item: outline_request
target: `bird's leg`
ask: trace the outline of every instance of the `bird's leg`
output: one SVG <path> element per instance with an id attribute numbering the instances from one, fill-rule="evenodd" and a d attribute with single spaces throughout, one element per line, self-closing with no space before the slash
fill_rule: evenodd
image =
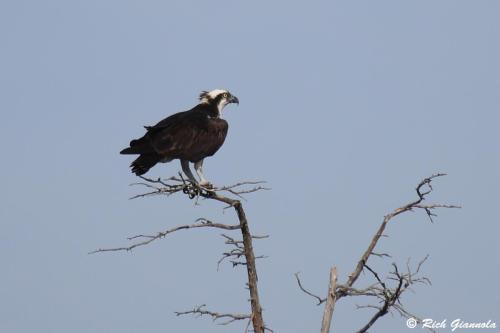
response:
<path id="1" fill-rule="evenodd" d="M 197 196 L 200 195 L 201 191 L 200 185 L 192 173 L 189 166 L 189 161 L 185 160 L 181 160 L 181 164 L 183 171 L 188 178 L 192 185 L 188 185 L 183 188 L 183 192 L 187 194 L 188 194 L 189 198 L 192 199 Z"/>
<path id="2" fill-rule="evenodd" d="M 189 165 L 189 161 L 185 160 L 181 160 L 181 166 L 183 171 L 190 181 L 194 183 L 194 184 L 198 184 L 198 182 L 193 175 L 190 169 Z"/>
<path id="3" fill-rule="evenodd" d="M 203 174 L 203 169 L 202 171 L 203 163 L 203 159 L 199 161 L 194 163 L 194 168 L 200 179 L 199 185 L 208 187 L 211 185 L 209 181 L 207 181 Z"/>

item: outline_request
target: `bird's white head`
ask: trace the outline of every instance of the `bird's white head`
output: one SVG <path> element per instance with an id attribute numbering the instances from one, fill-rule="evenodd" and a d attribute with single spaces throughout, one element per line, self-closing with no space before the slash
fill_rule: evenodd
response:
<path id="1" fill-rule="evenodd" d="M 200 94 L 199 98 L 201 104 L 216 104 L 219 114 L 219 115 L 226 105 L 233 103 L 239 104 L 238 98 L 230 93 L 229 91 L 221 89 L 216 89 L 211 91 L 204 91 Z"/>

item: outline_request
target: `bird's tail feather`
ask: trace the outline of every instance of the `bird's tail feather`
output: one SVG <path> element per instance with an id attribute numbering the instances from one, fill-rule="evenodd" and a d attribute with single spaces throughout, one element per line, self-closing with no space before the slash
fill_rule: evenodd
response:
<path id="1" fill-rule="evenodd" d="M 138 158 L 131 163 L 132 172 L 139 176 L 144 174 L 157 163 L 160 161 L 159 156 L 156 154 L 141 154 Z"/>
<path id="2" fill-rule="evenodd" d="M 154 153 L 154 150 L 149 141 L 144 138 L 133 140 L 130 143 L 130 147 L 126 148 L 121 151 L 120 150 L 120 154 L 145 154 Z"/>

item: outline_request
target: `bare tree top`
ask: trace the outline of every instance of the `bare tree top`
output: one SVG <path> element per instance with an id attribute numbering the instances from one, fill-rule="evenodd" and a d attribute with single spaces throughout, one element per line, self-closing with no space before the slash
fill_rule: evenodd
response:
<path id="1" fill-rule="evenodd" d="M 430 280 L 420 274 L 421 265 L 427 260 L 428 256 L 418 263 L 416 269 L 412 269 L 408 260 L 406 270 L 403 274 L 396 264 L 392 263 L 392 270 L 386 278 L 381 278 L 379 273 L 367 265 L 369 258 L 373 255 L 383 258 L 390 258 L 390 254 L 373 252 L 379 241 L 384 234 L 387 224 L 395 217 L 403 213 L 419 209 L 424 210 L 431 223 L 436 215 L 434 211 L 438 208 L 461 208 L 456 205 L 429 203 L 424 203 L 428 195 L 433 191 L 432 180 L 446 175 L 442 173 L 437 173 L 420 181 L 415 188 L 417 195 L 415 200 L 395 209 L 384 216 L 383 220 L 366 249 L 358 261 L 355 268 L 349 276 L 346 282 L 342 284 L 329 283 L 336 285 L 334 295 L 329 291 L 327 297 L 321 297 L 305 288 L 297 272 L 295 276 L 300 290 L 306 294 L 316 299 L 318 305 L 326 302 L 323 320 L 322 333 L 329 333 L 331 316 L 333 312 L 334 304 L 340 299 L 347 296 L 365 296 L 377 299 L 377 305 L 370 304 L 361 306 L 357 308 L 368 308 L 377 310 L 364 326 L 356 332 L 361 333 L 367 332 L 377 320 L 392 310 L 406 318 L 411 317 L 418 321 L 422 321 L 418 317 L 406 310 L 401 301 L 401 295 L 414 284 L 430 284 Z M 365 270 L 371 274 L 376 281 L 370 285 L 362 288 L 353 287 L 361 273 Z"/>

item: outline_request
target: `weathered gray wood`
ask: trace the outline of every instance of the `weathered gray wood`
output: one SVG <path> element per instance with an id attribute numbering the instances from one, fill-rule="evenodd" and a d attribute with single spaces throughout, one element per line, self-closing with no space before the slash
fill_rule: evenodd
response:
<path id="1" fill-rule="evenodd" d="M 325 305 L 321 329 L 321 333 L 329 333 L 331 324 L 331 321 L 335 304 L 336 299 L 336 295 L 335 290 L 336 292 L 337 276 L 337 270 L 335 266 L 330 269 L 330 279 L 327 298 Z"/>

